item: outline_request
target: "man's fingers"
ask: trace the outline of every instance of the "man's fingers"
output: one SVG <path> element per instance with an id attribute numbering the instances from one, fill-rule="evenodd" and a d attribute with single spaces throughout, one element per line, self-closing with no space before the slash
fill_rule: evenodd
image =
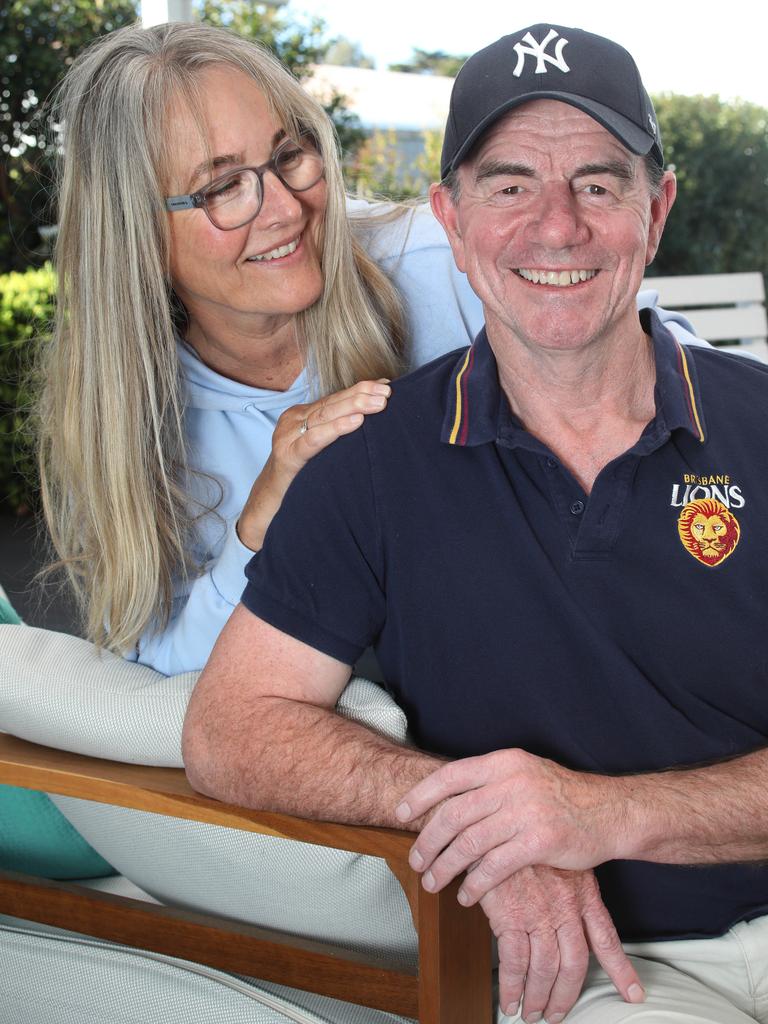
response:
<path id="1" fill-rule="evenodd" d="M 543 1015 L 560 968 L 560 955 L 557 934 L 550 928 L 532 931 L 529 935 L 530 957 L 523 998 L 522 1016 L 525 1021 L 539 1020 Z"/>
<path id="2" fill-rule="evenodd" d="M 503 823 L 495 822 L 491 817 L 498 809 L 498 804 L 491 795 L 480 790 L 450 798 L 423 827 L 411 850 L 409 861 L 414 870 L 428 873 L 442 856 L 442 861 L 437 876 L 425 877 L 426 887 L 432 891 L 437 891 L 500 842 L 504 841 Z"/>
<path id="3" fill-rule="evenodd" d="M 559 1024 L 574 1005 L 582 989 L 589 962 L 589 952 L 584 933 L 579 922 L 579 925 L 568 924 L 556 930 L 559 949 L 559 970 L 551 990 L 548 1003 L 544 1011 L 544 1016 L 549 1024 Z"/>
<path id="4" fill-rule="evenodd" d="M 624 950 L 612 920 L 604 905 L 599 901 L 584 914 L 584 925 L 590 946 L 595 956 L 613 983 L 616 989 L 626 1002 L 633 1003 L 644 1002 L 645 993 L 639 977 L 631 961 Z"/>
<path id="5" fill-rule="evenodd" d="M 530 956 L 529 938 L 525 931 L 510 931 L 502 934 L 498 940 L 499 964 L 499 1005 L 505 1014 L 512 1016 L 516 1015 L 523 994 Z"/>
<path id="6" fill-rule="evenodd" d="M 458 894 L 459 902 L 464 906 L 471 906 L 480 901 L 484 896 L 518 871 L 537 862 L 530 849 L 518 840 L 516 836 L 508 837 L 508 830 L 502 830 L 498 844 L 474 863 L 463 882 Z M 451 879 L 442 880 L 446 870 L 441 863 L 459 843 L 465 834 L 461 835 L 438 860 L 431 870 L 433 874 L 440 876 L 441 888 Z"/>
<path id="7" fill-rule="evenodd" d="M 406 793 L 395 810 L 395 816 L 404 823 L 420 817 L 442 801 L 483 785 L 488 779 L 487 763 L 490 755 L 467 758 L 445 764 L 422 780 Z"/>

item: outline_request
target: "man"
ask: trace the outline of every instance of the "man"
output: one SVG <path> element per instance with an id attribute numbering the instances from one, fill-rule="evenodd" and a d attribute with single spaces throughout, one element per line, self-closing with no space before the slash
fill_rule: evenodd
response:
<path id="1" fill-rule="evenodd" d="M 591 947 L 606 972 L 592 969 L 571 1018 L 580 1021 L 768 1021 L 768 872 L 756 863 L 768 853 L 768 669 L 764 652 L 765 566 L 758 538 L 768 491 L 765 437 L 768 368 L 709 350 L 683 350 L 650 311 L 636 313 L 634 297 L 675 197 L 674 176 L 664 170 L 654 111 L 630 55 L 611 41 L 574 29 L 541 24 L 504 38 L 469 59 L 455 83 L 443 153 L 443 181 L 430 195 L 458 262 L 483 304 L 486 326 L 470 349 L 440 359 L 395 385 L 389 409 L 312 462 L 296 481 L 249 573 L 249 584 L 204 673 L 190 707 L 184 742 L 194 786 L 229 801 L 344 821 L 405 825 L 419 832 L 411 859 L 430 890 L 468 869 L 459 899 L 482 904 L 499 939 L 501 1010 L 558 1023 L 577 1001 Z M 331 711 L 357 656 L 371 641 L 421 750 L 396 747 Z"/>

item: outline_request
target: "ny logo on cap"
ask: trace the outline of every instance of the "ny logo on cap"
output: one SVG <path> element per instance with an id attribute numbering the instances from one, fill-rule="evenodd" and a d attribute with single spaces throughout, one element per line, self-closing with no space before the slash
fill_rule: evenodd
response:
<path id="1" fill-rule="evenodd" d="M 570 71 L 562 56 L 564 47 L 568 44 L 568 40 L 561 36 L 555 47 L 555 57 L 551 56 L 545 52 L 549 44 L 558 37 L 559 33 L 551 28 L 544 40 L 539 44 L 528 31 L 521 42 L 516 43 L 513 47 L 517 54 L 517 61 L 513 74 L 516 78 L 521 76 L 524 67 L 525 59 L 528 55 L 536 58 L 537 63 L 533 73 L 540 74 L 547 72 L 546 62 L 566 73 Z"/>

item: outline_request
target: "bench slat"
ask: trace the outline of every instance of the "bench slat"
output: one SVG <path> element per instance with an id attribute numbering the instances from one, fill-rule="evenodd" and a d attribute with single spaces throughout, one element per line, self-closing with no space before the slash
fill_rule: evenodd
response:
<path id="1" fill-rule="evenodd" d="M 658 290 L 661 305 L 670 308 L 678 308 L 725 305 L 740 303 L 763 303 L 765 299 L 765 288 L 762 274 L 758 272 L 746 273 L 650 277 L 643 280 L 641 288 Z"/>

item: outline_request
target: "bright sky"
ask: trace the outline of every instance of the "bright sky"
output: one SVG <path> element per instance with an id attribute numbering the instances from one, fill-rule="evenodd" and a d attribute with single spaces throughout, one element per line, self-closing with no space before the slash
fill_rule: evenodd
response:
<path id="1" fill-rule="evenodd" d="M 506 0 L 455 0 L 457 10 L 466 4 L 467 17 L 448 14 L 446 0 L 384 0 L 379 4 L 354 0 L 291 0 L 289 12 L 315 14 L 327 22 L 329 36 L 342 35 L 362 46 L 364 52 L 374 58 L 379 68 L 410 58 L 412 47 L 456 53 L 471 53 L 507 33 L 539 21 L 581 28 L 607 36 L 624 45 L 634 56 L 649 92 L 718 94 L 724 98 L 738 97 L 768 106 L 768 6 L 764 0 L 747 0 L 747 4 L 724 4 L 715 0 L 692 2 L 674 0 L 585 5 L 553 0 L 537 5 L 515 5 Z M 729 27 L 729 11 L 735 16 Z"/>

